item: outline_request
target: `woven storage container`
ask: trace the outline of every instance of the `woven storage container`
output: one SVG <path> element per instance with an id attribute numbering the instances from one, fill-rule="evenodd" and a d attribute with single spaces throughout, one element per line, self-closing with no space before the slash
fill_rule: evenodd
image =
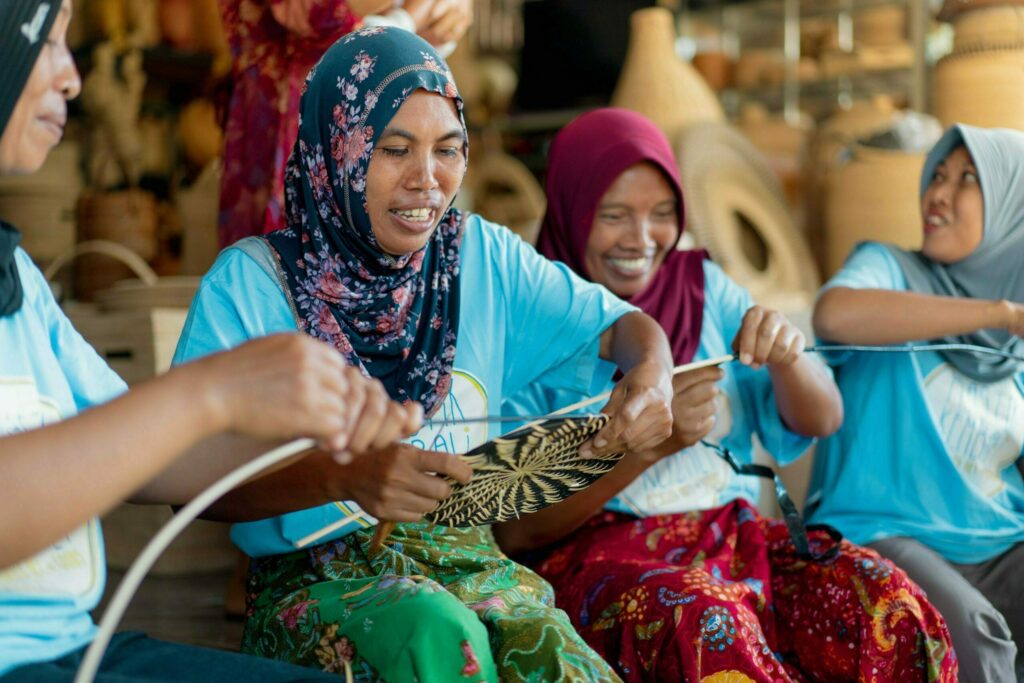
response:
<path id="1" fill-rule="evenodd" d="M 37 263 L 48 263 L 75 243 L 75 205 L 82 188 L 78 145 L 69 141 L 60 144 L 51 152 L 42 168 L 33 175 L 0 177 L 0 218 L 17 227 L 22 233 L 21 245 Z"/>
<path id="2" fill-rule="evenodd" d="M 187 316 L 187 306 L 198 285 L 198 278 L 175 278 L 159 279 L 138 257 L 117 244 L 86 242 L 78 245 L 53 263 L 47 271 L 48 278 L 69 262 L 86 255 L 119 260 L 129 271 L 139 273 L 140 279 L 120 283 L 114 291 L 100 292 L 97 299 L 114 310 L 106 310 L 95 304 L 70 303 L 63 307 L 73 325 L 119 375 L 131 386 L 168 370 Z M 160 558 L 151 573 L 155 575 L 183 575 L 225 570 L 234 567 L 237 555 L 230 542 L 228 525 L 204 521 L 192 523 Z M 102 519 L 108 565 L 117 570 L 126 569 L 145 545 L 172 515 L 169 507 L 122 504 Z"/>
<path id="3" fill-rule="evenodd" d="M 947 56 L 938 62 L 933 74 L 934 112 L 944 126 L 962 123 L 983 127 L 1004 127 L 1024 130 L 1024 47 L 1013 49 L 995 49 Z"/>
<path id="4" fill-rule="evenodd" d="M 986 49 L 1024 46 L 1024 6 L 1007 6 L 987 7 L 959 15 L 954 22 L 954 55 Z"/>
<path id="5" fill-rule="evenodd" d="M 135 188 L 122 191 L 112 191 L 86 190 L 79 198 L 77 208 L 78 241 L 89 241 L 96 240 L 114 242 L 125 247 L 146 261 L 152 260 L 157 255 L 158 245 L 157 233 L 159 220 L 156 199 L 149 193 Z M 116 259 L 98 257 L 90 252 L 83 252 L 75 263 L 75 285 L 76 297 L 83 301 L 91 301 L 97 291 L 108 288 L 118 281 L 132 276 L 132 271 Z"/>
<path id="6" fill-rule="evenodd" d="M 672 141 L 689 125 L 704 121 L 724 121 L 724 114 L 714 93 L 693 66 L 680 60 L 675 51 L 675 36 L 672 13 L 664 8 L 654 7 L 635 11 L 631 16 L 631 32 L 628 50 L 620 77 L 612 98 L 613 106 L 631 109 L 649 117 Z"/>
<path id="7" fill-rule="evenodd" d="M 868 240 L 891 242 L 906 248 L 919 248 L 922 237 L 922 222 L 918 197 L 920 176 L 925 158 L 924 154 L 856 146 L 852 160 L 829 173 L 826 185 L 826 277 L 837 271 L 857 243 Z"/>

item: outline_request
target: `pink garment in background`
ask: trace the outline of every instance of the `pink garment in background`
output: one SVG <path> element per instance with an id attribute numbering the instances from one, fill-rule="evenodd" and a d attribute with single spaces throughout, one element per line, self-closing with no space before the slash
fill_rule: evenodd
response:
<path id="1" fill-rule="evenodd" d="M 221 246 L 227 246 L 246 236 L 263 234 L 285 227 L 283 184 L 284 169 L 297 135 L 299 103 L 305 76 L 332 43 L 355 28 L 361 18 L 351 12 L 345 0 L 220 0 L 221 12 L 233 61 L 232 74 L 233 84 L 226 117 L 224 164 L 220 195 L 219 234 Z"/>

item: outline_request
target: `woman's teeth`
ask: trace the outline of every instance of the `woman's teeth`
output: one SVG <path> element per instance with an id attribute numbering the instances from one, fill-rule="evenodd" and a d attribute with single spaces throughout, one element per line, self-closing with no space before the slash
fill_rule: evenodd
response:
<path id="1" fill-rule="evenodd" d="M 417 222 L 426 222 L 431 217 L 432 211 L 430 208 L 417 208 L 419 209 L 401 210 L 393 210 L 392 213 L 406 220 Z"/>
<path id="2" fill-rule="evenodd" d="M 616 258 L 608 258 L 608 263 L 617 270 L 627 274 L 640 274 L 646 272 L 650 267 L 652 259 L 647 257 L 626 259 Z"/>

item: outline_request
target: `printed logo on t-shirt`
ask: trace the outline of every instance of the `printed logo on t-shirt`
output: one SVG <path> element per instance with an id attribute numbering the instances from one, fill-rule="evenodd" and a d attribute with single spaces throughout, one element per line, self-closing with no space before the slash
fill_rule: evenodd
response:
<path id="1" fill-rule="evenodd" d="M 1024 446 L 1024 396 L 1011 376 L 994 384 L 977 382 L 964 375 L 948 364 L 942 362 L 927 377 L 924 383 L 926 396 L 934 420 L 952 459 L 963 476 L 985 496 L 995 496 L 1006 487 L 1001 473 L 1019 457 Z"/>
<path id="2" fill-rule="evenodd" d="M 102 571 L 98 523 L 94 520 L 32 558 L 0 572 L 0 592 L 21 595 L 83 597 L 96 590 Z M 57 402 L 39 394 L 35 383 L 30 377 L 16 378 L 0 378 L 0 434 L 11 434 L 35 428 L 60 420 Z"/>
<path id="3" fill-rule="evenodd" d="M 488 435 L 488 425 L 484 423 L 461 424 L 451 425 L 449 421 L 473 417 L 484 417 L 488 415 L 488 399 L 486 389 L 478 379 L 469 372 L 457 369 L 453 371 L 451 388 L 447 397 L 438 411 L 408 442 L 417 448 L 455 454 L 464 453 L 484 443 Z"/>
<path id="4" fill-rule="evenodd" d="M 627 509 L 644 516 L 679 513 L 691 510 L 707 509 L 718 506 L 722 491 L 727 487 L 733 472 L 716 452 L 698 442 L 693 446 L 673 455 L 665 457 L 653 465 L 618 495 L 619 500 Z M 728 396 L 723 392 L 717 396 L 716 423 L 711 433 L 705 438 L 713 442 L 719 442 L 727 436 L 732 428 L 732 414 Z"/>

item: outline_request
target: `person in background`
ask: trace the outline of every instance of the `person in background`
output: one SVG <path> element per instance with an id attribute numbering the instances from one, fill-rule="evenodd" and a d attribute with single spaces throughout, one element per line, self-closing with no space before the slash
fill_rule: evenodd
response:
<path id="1" fill-rule="evenodd" d="M 949 128 L 927 156 L 919 185 L 923 241 L 919 252 L 877 243 L 862 243 L 821 292 L 814 311 L 814 330 L 821 340 L 854 345 L 900 345 L 923 340 L 970 344 L 1016 354 L 1017 360 L 969 351 L 841 354 L 832 358 L 847 412 L 847 422 L 839 432 L 819 445 L 806 508 L 812 521 L 833 524 L 855 542 L 867 544 L 900 566 L 919 584 L 946 619 L 960 661 L 961 681 L 1018 681 L 1024 632 L 1024 486 L 1020 468 L 1024 437 L 1024 277 L 1024 132 L 959 125 Z"/>
<path id="2" fill-rule="evenodd" d="M 380 383 L 366 378 L 331 347 L 298 334 L 275 335 L 179 368 L 130 390 L 79 335 L 57 305 L 41 272 L 19 246 L 20 232 L 0 220 L 0 682 L 70 681 L 96 631 L 90 616 L 104 590 L 105 566 L 99 517 L 129 495 L 137 501 L 182 504 L 219 477 L 286 438 L 316 437 L 338 468 L 371 448 L 385 446 L 419 428 L 421 412 L 388 400 Z M 0 5 L 0 52 L 6 59 L 0 81 L 0 176 L 36 172 L 62 136 L 67 114 L 66 101 L 78 95 L 81 83 L 65 41 L 71 1 L 7 0 Z M 337 680 L 332 676 L 254 657 L 157 641 L 138 633 L 121 633 L 110 642 L 97 681 Z"/>
<path id="3" fill-rule="evenodd" d="M 232 58 L 230 93 L 226 109 L 224 160 L 219 207 L 219 239 L 223 247 L 247 236 L 264 234 L 284 227 L 284 170 L 297 136 L 299 103 L 303 82 L 310 68 L 332 43 L 364 22 L 374 25 L 395 25 L 418 33 L 435 46 L 453 45 L 464 34 L 472 20 L 472 0 L 407 0 L 396 7 L 394 0 L 221 0 L 222 18 Z"/>
<path id="4" fill-rule="evenodd" d="M 460 422 L 496 414 L 503 398 L 548 373 L 586 392 L 599 357 L 615 361 L 623 373 L 606 408 L 610 418 L 589 448 L 596 453 L 627 447 L 652 448 L 670 435 L 671 355 L 664 334 L 652 318 L 543 258 L 508 229 L 451 207 L 468 169 L 468 140 L 459 93 L 445 62 L 427 42 L 403 29 L 363 28 L 339 40 L 311 70 L 301 104 L 299 137 L 286 173 L 288 228 L 226 248 L 200 284 L 175 359 L 188 360 L 267 334 L 297 328 L 338 348 L 353 363 L 383 381 L 394 399 L 422 402 L 428 422 L 409 442 L 352 463 L 334 480 L 309 459 L 241 488 L 221 501 L 216 514 L 244 521 L 305 499 L 305 511 L 255 523 L 235 524 L 232 537 L 254 559 L 249 581 L 249 613 L 243 640 L 243 650 L 334 671 L 347 661 L 360 676 L 396 681 L 454 681 L 617 680 L 604 661 L 579 638 L 542 578 L 501 554 L 488 526 L 460 528 L 433 525 L 421 520 L 451 491 L 434 473 L 466 481 L 471 468 L 456 456 L 498 435 L 501 425 Z M 371 514 L 301 547 L 304 539 L 354 512 Z M 376 520 L 400 522 L 381 548 L 373 544 Z"/>
<path id="5" fill-rule="evenodd" d="M 676 365 L 735 353 L 739 361 L 676 376 L 673 436 L 655 450 L 628 452 L 612 471 L 583 492 L 545 510 L 496 526 L 496 536 L 504 551 L 524 558 L 555 587 L 556 603 L 568 612 L 580 634 L 628 680 L 849 681 L 956 680 L 956 666 L 942 619 L 908 577 L 872 551 L 842 541 L 836 557 L 820 563 L 797 555 L 785 522 L 763 518 L 755 509 L 761 478 L 737 475 L 702 439 L 725 445 L 741 463 L 753 463 L 755 436 L 780 464 L 794 461 L 818 438 L 835 432 L 843 418 L 841 398 L 826 366 L 803 352 L 804 335 L 780 313 L 760 306 L 701 251 L 678 251 L 684 224 L 684 206 L 677 165 L 668 141 L 650 120 L 623 109 L 600 109 L 580 116 L 554 137 L 546 186 L 548 206 L 537 244 L 540 251 L 654 316 L 669 336 Z M 507 415 L 547 413 L 575 402 L 581 397 L 545 377 L 505 404 Z M 828 540 L 813 531 L 812 543 Z"/>

